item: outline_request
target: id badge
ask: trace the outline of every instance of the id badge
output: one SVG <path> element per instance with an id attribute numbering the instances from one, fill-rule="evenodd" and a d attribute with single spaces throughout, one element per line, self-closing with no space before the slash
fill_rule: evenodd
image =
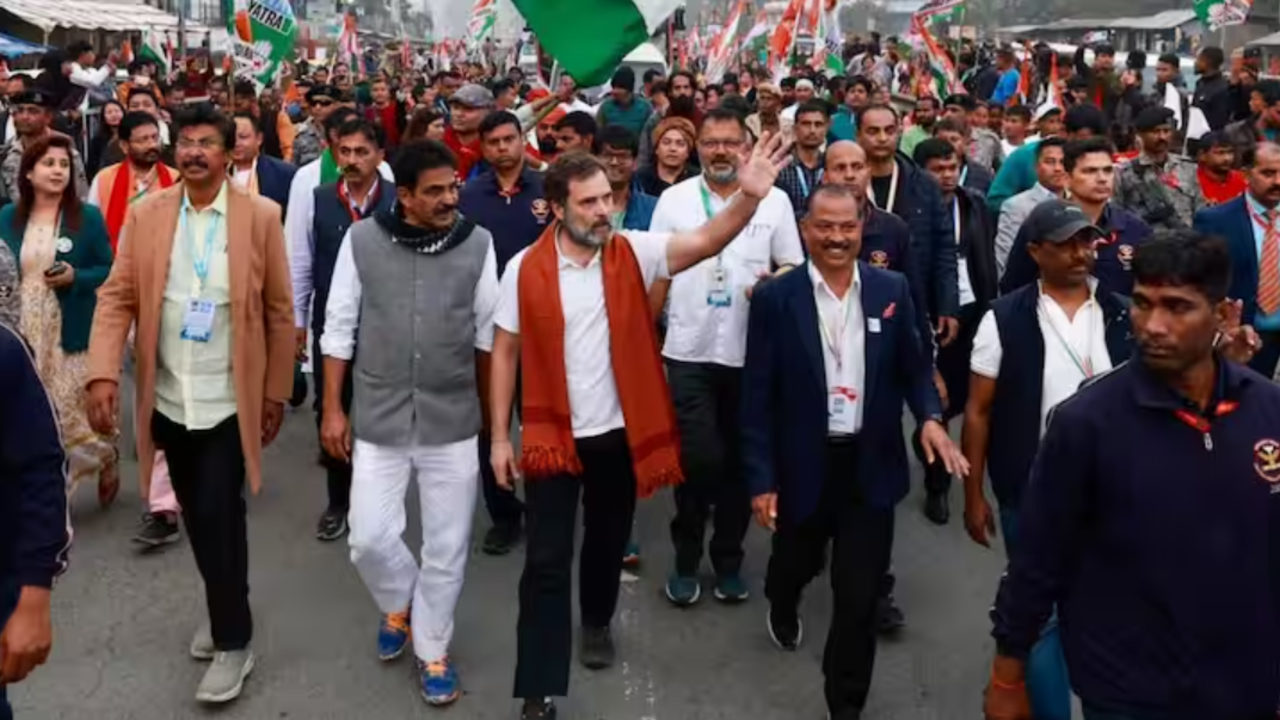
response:
<path id="1" fill-rule="evenodd" d="M 215 306 L 212 301 L 193 299 L 188 301 L 184 316 L 180 339 L 198 342 L 208 342 L 211 337 L 214 322 Z"/>
<path id="2" fill-rule="evenodd" d="M 844 434 L 855 434 L 855 412 L 858 399 L 857 394 L 852 388 L 837 387 L 831 389 L 828 396 L 829 426 L 829 431 Z"/>
<path id="3" fill-rule="evenodd" d="M 711 286 L 708 293 L 707 300 L 708 305 L 715 307 L 727 307 L 731 306 L 732 298 L 728 288 L 728 272 L 722 267 L 715 267 L 711 273 Z"/>

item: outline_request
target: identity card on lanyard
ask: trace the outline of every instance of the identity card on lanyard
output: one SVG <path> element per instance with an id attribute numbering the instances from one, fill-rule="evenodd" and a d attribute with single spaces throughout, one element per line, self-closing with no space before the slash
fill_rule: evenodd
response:
<path id="1" fill-rule="evenodd" d="M 191 255 L 197 280 L 192 292 L 194 297 L 187 301 L 180 338 L 196 342 L 208 342 L 212 336 L 215 312 L 215 304 L 201 296 L 208 277 L 214 249 L 214 244 L 221 216 L 216 211 L 207 225 L 202 254 L 196 248 L 191 225 L 188 218 L 189 206 L 184 206 L 180 218 L 180 234 Z"/>
<path id="2" fill-rule="evenodd" d="M 829 389 L 828 400 L 829 430 L 840 434 L 852 434 L 856 432 L 855 422 L 858 394 L 855 388 L 839 385 L 843 378 L 844 348 L 843 344 L 850 314 L 850 295 L 855 291 L 851 288 L 841 303 L 840 312 L 836 319 L 839 324 L 832 330 L 827 319 L 819 308 L 820 328 L 823 340 L 835 362 L 836 380 Z"/>
<path id="3" fill-rule="evenodd" d="M 710 284 L 707 296 L 707 305 L 714 307 L 730 307 L 732 303 L 732 295 L 729 289 L 728 276 L 727 270 L 724 266 L 723 251 L 716 258 L 715 266 L 711 270 Z M 715 213 L 711 204 L 710 192 L 704 180 L 698 184 L 705 213 L 708 221 L 713 218 Z"/>
<path id="4" fill-rule="evenodd" d="M 890 182 L 887 201 L 882 204 L 876 196 L 874 188 L 874 182 L 868 183 L 867 193 L 873 203 L 877 208 L 887 212 L 893 212 L 896 203 L 896 199 L 899 182 L 899 166 L 895 160 Z"/>
<path id="5" fill-rule="evenodd" d="M 799 183 L 803 202 L 807 204 L 811 192 L 805 168 L 797 163 L 796 168 L 798 184 Z M 824 172 L 824 169 L 820 168 L 815 175 L 815 185 L 821 184 Z"/>

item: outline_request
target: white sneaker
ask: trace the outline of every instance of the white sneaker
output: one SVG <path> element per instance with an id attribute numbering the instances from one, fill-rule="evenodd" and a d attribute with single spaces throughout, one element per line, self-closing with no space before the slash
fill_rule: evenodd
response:
<path id="1" fill-rule="evenodd" d="M 196 700 L 203 703 L 219 704 L 229 702 L 235 699 L 241 694 L 244 681 L 253 670 L 255 657 L 252 651 L 247 649 L 216 653 L 196 692 Z"/>
<path id="2" fill-rule="evenodd" d="M 211 633 L 211 625 L 206 621 L 201 623 L 192 639 L 190 647 L 190 653 L 191 657 L 199 661 L 209 661 L 214 659 L 216 652 L 216 648 Z"/>

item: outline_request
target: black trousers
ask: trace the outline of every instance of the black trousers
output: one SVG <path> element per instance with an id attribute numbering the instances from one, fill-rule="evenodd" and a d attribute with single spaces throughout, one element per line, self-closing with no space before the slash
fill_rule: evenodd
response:
<path id="1" fill-rule="evenodd" d="M 329 510 L 345 514 L 350 505 L 350 493 L 353 469 L 351 464 L 329 455 L 321 446 L 322 464 L 326 471 Z M 313 331 L 312 364 L 315 387 L 314 409 L 318 431 L 322 421 L 325 371 L 319 343 L 322 328 Z M 347 366 L 341 393 L 342 409 L 349 415 L 353 400 L 353 372 L 354 362 L 350 362 Z"/>
<path id="2" fill-rule="evenodd" d="M 893 539 L 894 509 L 870 507 L 848 469 L 856 465 L 859 449 L 856 441 L 829 442 L 826 460 L 828 470 L 817 511 L 810 517 L 796 524 L 784 524 L 781 517 L 774 537 L 764 591 L 775 611 L 795 612 L 804 587 L 822 571 L 827 542 L 833 543 L 830 576 L 833 594 L 832 617 L 824 651 L 825 696 L 832 715 L 863 708 L 870 689 L 876 649 L 875 613 Z"/>
<path id="3" fill-rule="evenodd" d="M 220 651 L 240 650 L 248 646 L 252 637 L 252 618 L 249 604 L 247 523 L 244 491 L 246 470 L 237 416 L 232 416 L 209 430 L 190 430 L 155 411 L 150 419 L 155 446 L 166 453 L 172 484 L 181 508 L 193 554 L 205 585 L 206 602 L 215 646 Z"/>
<path id="4" fill-rule="evenodd" d="M 491 462 L 491 437 L 487 430 L 482 430 L 478 446 L 483 495 L 487 510 L 494 525 L 501 525 L 517 527 L 521 524 L 524 512 L 524 505 L 514 491 L 505 489 L 498 486 Z M 514 402 L 519 405 L 521 387 L 519 374 L 517 374 Z"/>
<path id="5" fill-rule="evenodd" d="M 636 481 L 624 430 L 616 430 L 601 436 L 577 440 L 576 448 L 584 470 L 580 476 L 561 475 L 525 482 L 526 563 L 519 587 L 518 647 L 514 694 L 517 699 L 567 695 L 572 649 L 571 575 L 578 503 L 581 495 L 584 528 L 579 566 L 579 598 L 582 626 L 608 627 L 616 610 L 623 554 L 631 529 L 636 503 Z"/>
<path id="6" fill-rule="evenodd" d="M 943 416 L 947 422 L 963 414 L 969 391 L 970 373 L 970 362 L 974 338 L 985 310 L 983 304 L 971 303 L 959 309 L 959 330 L 956 339 L 948 346 L 939 348 L 936 360 L 936 367 L 947 389 L 948 403 Z M 920 443 L 920 431 L 918 427 L 912 437 L 913 450 L 924 468 L 924 486 L 930 494 L 947 494 L 951 488 L 952 478 L 940 461 L 926 465 Z"/>
<path id="7" fill-rule="evenodd" d="M 696 576 L 701 562 L 707 524 L 710 519 L 715 529 L 708 549 L 711 562 L 717 576 L 739 575 L 744 556 L 743 541 L 749 528 L 752 514 L 749 495 L 740 466 L 740 421 L 741 369 L 712 364 L 687 363 L 668 360 L 666 364 L 681 441 L 680 452 L 685 481 L 674 489 L 676 512 L 670 524 L 670 531 L 676 554 L 676 573 L 682 577 Z"/>

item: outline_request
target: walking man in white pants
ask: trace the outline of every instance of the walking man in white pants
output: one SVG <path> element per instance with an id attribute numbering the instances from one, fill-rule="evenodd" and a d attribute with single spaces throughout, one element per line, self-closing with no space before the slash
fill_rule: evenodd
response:
<path id="1" fill-rule="evenodd" d="M 427 141 L 403 146 L 394 165 L 398 203 L 352 225 L 341 245 L 332 280 L 321 344 L 325 378 L 321 442 L 333 458 L 352 459 L 353 477 L 349 515 L 351 559 L 383 615 L 378 638 L 378 654 L 384 662 L 399 657 L 412 634 L 423 698 L 431 705 L 448 705 L 460 697 L 458 675 L 448 655 L 455 607 L 462 588 L 479 477 L 477 438 L 483 422 L 480 394 L 487 386 L 494 313 L 499 287 L 491 234 L 459 215 L 454 156 L 443 143 Z M 418 477 L 423 538 L 420 567 L 402 537 L 406 523 L 405 494 L 412 472 Z M 341 391 L 347 364 L 354 361 L 353 423 L 342 410 Z"/>

